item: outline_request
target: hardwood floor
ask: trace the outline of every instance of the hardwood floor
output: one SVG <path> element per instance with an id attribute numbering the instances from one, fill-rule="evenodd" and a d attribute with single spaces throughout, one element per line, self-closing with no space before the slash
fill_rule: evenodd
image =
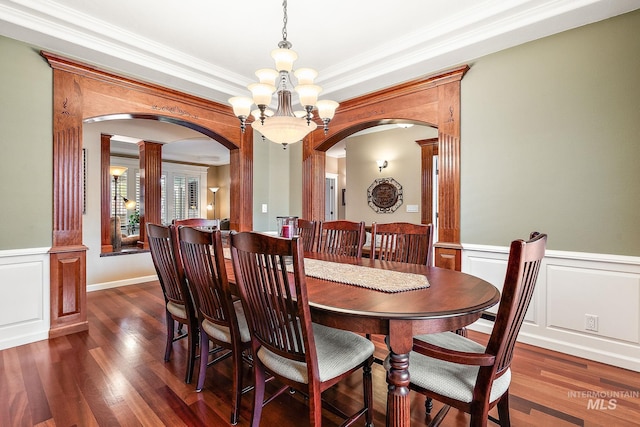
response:
<path id="1" fill-rule="evenodd" d="M 157 282 L 88 293 L 89 331 L 0 351 L 0 426 L 182 426 L 229 426 L 232 363 L 229 359 L 209 368 L 205 389 L 200 393 L 195 392 L 195 383 L 184 384 L 186 342 L 175 343 L 171 362 L 163 362 L 165 330 L 162 293 Z M 512 426 L 640 426 L 640 374 L 526 345 L 518 344 L 515 354 L 510 398 Z M 307 407 L 299 394 L 281 396 L 264 409 L 262 426 L 308 426 Z M 346 410 L 361 404 L 361 375 L 357 374 L 325 393 L 325 398 Z M 382 366 L 374 365 L 374 420 L 376 426 L 385 426 L 386 389 L 385 374 Z M 425 425 L 424 397 L 412 393 L 412 425 Z M 249 426 L 252 392 L 243 395 L 239 426 Z M 468 416 L 452 409 L 444 421 L 443 426 L 467 426 Z M 341 421 L 326 410 L 323 426 L 336 427 Z M 471 331 L 469 336 L 482 342 L 487 337 Z M 378 355 L 384 356 L 384 345 L 377 339 Z M 245 384 L 251 383 L 250 372 L 246 375 Z M 441 406 L 436 401 L 433 413 Z"/>

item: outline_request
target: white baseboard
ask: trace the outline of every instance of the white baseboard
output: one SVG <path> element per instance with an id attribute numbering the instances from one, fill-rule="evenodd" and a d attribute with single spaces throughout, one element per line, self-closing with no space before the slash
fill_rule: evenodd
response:
<path id="1" fill-rule="evenodd" d="M 142 283 L 152 281 L 158 280 L 157 275 L 150 275 L 148 276 L 144 276 L 133 278 L 95 284 L 87 285 L 87 292 L 108 289 Z"/>

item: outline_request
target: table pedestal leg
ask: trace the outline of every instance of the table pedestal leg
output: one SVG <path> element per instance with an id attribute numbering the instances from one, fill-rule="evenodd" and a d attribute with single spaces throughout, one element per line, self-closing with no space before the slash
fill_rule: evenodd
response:
<path id="1" fill-rule="evenodd" d="M 387 375 L 388 390 L 387 407 L 387 427 L 409 427 L 410 423 L 410 400 L 408 387 L 410 379 L 408 370 L 409 364 L 409 354 L 397 354 L 392 351 L 390 353 L 390 366 Z"/>

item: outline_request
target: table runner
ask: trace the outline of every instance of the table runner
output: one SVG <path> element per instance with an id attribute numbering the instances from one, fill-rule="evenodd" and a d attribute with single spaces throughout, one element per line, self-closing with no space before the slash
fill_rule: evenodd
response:
<path id="1" fill-rule="evenodd" d="M 305 258 L 305 275 L 326 280 L 358 286 L 389 293 L 393 293 L 414 290 L 430 287 L 427 278 L 423 275 L 349 264 L 338 263 L 320 260 Z"/>
<path id="2" fill-rule="evenodd" d="M 335 282 L 353 285 L 383 292 L 392 293 L 415 290 L 425 288 L 430 286 L 428 280 L 424 275 L 394 271 L 363 266 L 331 262 L 327 261 L 304 258 L 305 275 L 312 277 Z M 230 258 L 230 252 L 228 248 L 224 248 L 225 258 Z M 293 272 L 293 267 L 289 264 L 287 270 Z"/>

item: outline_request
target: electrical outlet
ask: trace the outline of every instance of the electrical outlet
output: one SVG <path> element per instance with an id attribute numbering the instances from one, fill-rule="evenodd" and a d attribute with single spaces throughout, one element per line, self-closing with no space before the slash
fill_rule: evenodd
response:
<path id="1" fill-rule="evenodd" d="M 597 315 L 585 314 L 585 330 L 597 332 L 598 330 L 598 317 Z"/>

